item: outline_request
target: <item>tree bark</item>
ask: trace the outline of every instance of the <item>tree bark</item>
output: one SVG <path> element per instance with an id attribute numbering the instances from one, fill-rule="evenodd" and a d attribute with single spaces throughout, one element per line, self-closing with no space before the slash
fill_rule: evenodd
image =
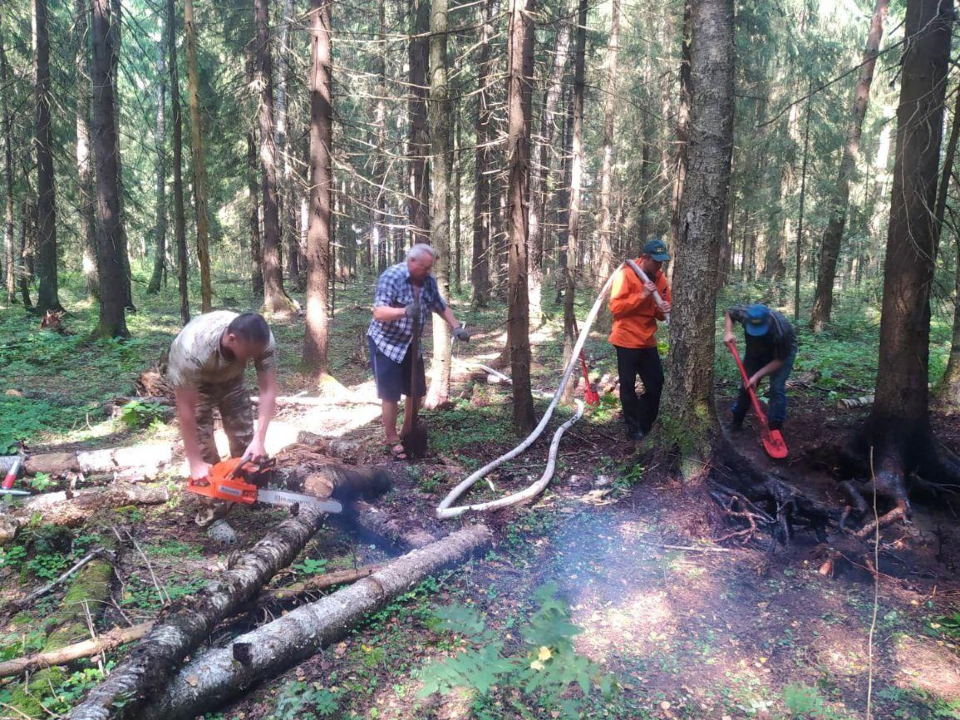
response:
<path id="1" fill-rule="evenodd" d="M 928 414 L 930 291 L 934 273 L 936 240 L 935 216 L 928 209 L 935 207 L 952 18 L 952 4 L 946 0 L 912 0 L 907 4 L 905 33 L 908 40 L 903 57 L 895 159 L 884 276 L 879 362 L 874 405 L 866 426 L 868 444 L 875 448 L 876 484 L 878 492 L 900 503 L 906 502 L 905 474 L 916 469 L 941 477 Z"/>
<path id="2" fill-rule="evenodd" d="M 520 435 L 525 435 L 533 428 L 535 421 L 531 385 L 531 352 L 529 338 L 528 258 L 530 149 L 535 28 L 533 18 L 536 0 L 510 0 L 507 104 L 508 118 L 509 217 L 508 322 L 508 340 L 512 378 L 514 427 Z"/>
<path id="3" fill-rule="evenodd" d="M 58 293 L 58 256 L 56 230 L 56 199 L 52 141 L 50 105 L 50 80 L 48 18 L 47 0 L 33 0 L 34 27 L 35 119 L 35 134 L 37 165 L 37 225 L 36 270 L 39 282 L 36 310 L 41 313 L 47 310 L 62 310 Z"/>
<path id="4" fill-rule="evenodd" d="M 94 146 L 96 162 L 98 251 L 98 262 L 101 296 L 97 334 L 101 337 L 124 337 L 128 335 L 125 318 L 125 310 L 130 304 L 129 277 L 125 271 L 126 244 L 122 225 L 119 176 L 119 145 L 116 114 L 113 66 L 115 31 L 110 27 L 120 19 L 114 16 L 111 0 L 93 0 L 92 31 L 92 83 L 94 90 Z"/>
<path id="5" fill-rule="evenodd" d="M 21 215 L 20 257 L 22 266 L 19 275 L 19 285 L 22 303 L 25 310 L 31 310 L 33 306 L 30 297 L 30 285 L 32 281 L 33 252 L 32 229 L 34 214 L 34 207 L 25 199 L 22 206 Z"/>
<path id="6" fill-rule="evenodd" d="M 957 261 L 954 269 L 955 281 L 954 311 L 951 348 L 946 370 L 936 392 L 935 403 L 938 409 L 956 413 L 960 408 L 960 236 L 954 235 L 957 246 Z M 949 189 L 960 131 L 960 93 L 958 93 L 954 111 L 951 130 L 940 176 L 935 214 L 938 244 L 941 237 Z"/>
<path id="7" fill-rule="evenodd" d="M 154 698 L 185 657 L 194 652 L 221 621 L 249 602 L 266 582 L 282 569 L 290 564 L 319 529 L 325 516 L 311 508 L 301 508 L 299 514 L 282 522 L 233 563 L 232 567 L 196 594 L 175 603 L 141 643 L 116 667 L 105 681 L 91 691 L 83 702 L 76 706 L 69 716 L 70 720 L 106 720 L 110 718 L 143 718 L 143 705 L 146 699 Z"/>
<path id="8" fill-rule="evenodd" d="M 269 31 L 269 0 L 253 0 L 257 34 L 256 41 L 256 59 L 257 81 L 260 91 L 259 114 L 260 154 L 264 245 L 263 251 L 264 299 L 263 309 L 267 314 L 288 315 L 294 312 L 295 306 L 284 290 L 280 254 L 281 232 L 279 217 L 275 132 L 273 78 Z"/>
<path id="9" fill-rule="evenodd" d="M 288 87 L 292 74 L 290 66 L 291 49 L 290 45 L 291 27 L 294 21 L 293 0 L 284 0 L 280 27 L 277 81 L 277 100 L 276 145 L 282 161 L 281 206 L 283 216 L 281 236 L 286 240 L 286 261 L 288 282 L 296 289 L 302 289 L 300 277 L 301 272 L 300 263 L 302 252 L 300 246 L 300 235 L 297 220 L 297 210 L 299 205 L 292 161 L 294 147 L 290 139 L 290 93 Z"/>
<path id="10" fill-rule="evenodd" d="M 5 199 L 4 234 L 5 270 L 5 294 L 7 304 L 16 302 L 16 251 L 14 241 L 13 183 L 12 126 L 13 118 L 8 105 L 7 93 L 1 93 L 0 98 L 0 112 L 2 112 L 4 149 L 4 177 Z M 0 29 L 0 85 L 7 87 L 9 72 L 2 31 Z"/>
<path id="11" fill-rule="evenodd" d="M 387 98 L 387 49 L 385 15 L 385 0 L 378 0 L 378 46 L 375 59 L 377 78 L 377 98 L 375 102 L 375 121 L 377 137 L 377 145 L 374 174 L 379 185 L 377 189 L 373 221 L 373 226 L 377 244 L 377 274 L 384 272 L 388 265 L 390 231 L 387 219 L 387 201 L 388 167 L 386 160 L 387 128 L 386 102 Z"/>
<path id="12" fill-rule="evenodd" d="M 97 263 L 97 234 L 95 216 L 94 168 L 91 159 L 90 116 L 90 59 L 88 41 L 90 6 L 89 0 L 76 0 L 74 30 L 76 86 L 76 154 L 78 185 L 78 199 L 81 222 L 82 267 L 88 298 L 99 301 L 99 283 Z"/>
<path id="13" fill-rule="evenodd" d="M 572 151 L 570 159 L 570 173 L 569 208 L 567 232 L 564 302 L 564 365 L 568 362 L 577 337 L 574 304 L 576 288 L 576 278 L 579 256 L 580 216 L 582 204 L 582 183 L 584 163 L 583 128 L 585 81 L 586 24 L 588 5 L 587 0 L 579 0 L 579 4 L 574 62 L 574 85 L 572 103 Z M 563 395 L 568 402 L 572 399 L 577 383 L 569 383 Z"/>
<path id="14" fill-rule="evenodd" d="M 685 0 L 682 26 L 680 76 L 680 98 L 677 110 L 677 125 L 676 129 L 677 151 L 674 167 L 671 202 L 672 208 L 671 225 L 673 244 L 675 248 L 680 238 L 680 214 L 682 198 L 685 188 L 685 180 L 687 172 L 690 137 L 690 122 L 693 85 L 691 66 L 691 42 L 693 15 L 692 3 L 697 0 Z M 647 240 L 643 237 L 641 243 Z"/>
<path id="15" fill-rule="evenodd" d="M 188 79 L 188 97 L 191 121 L 191 143 L 194 184 L 194 194 L 196 209 L 197 255 L 201 278 L 201 313 L 207 313 L 213 309 L 210 270 L 208 215 L 208 189 L 199 95 L 199 81 L 197 53 L 197 36 L 193 0 L 184 0 L 184 28 L 186 39 L 186 48 Z"/>
<path id="16" fill-rule="evenodd" d="M 303 363 L 317 379 L 328 373 L 329 322 L 328 289 L 330 276 L 331 204 L 333 183 L 332 166 L 332 78 L 331 5 L 329 0 L 311 0 L 311 50 L 312 66 L 310 78 L 311 106 L 310 145 L 310 205 L 307 244 L 307 288 L 305 334 Z"/>
<path id="17" fill-rule="evenodd" d="M 794 286 L 794 322 L 799 323 L 801 300 L 800 288 L 803 241 L 803 230 L 807 172 L 812 99 L 812 95 L 807 101 L 802 158 L 798 226 L 796 242 Z M 813 90 L 811 81 L 810 93 Z"/>
<path id="18" fill-rule="evenodd" d="M 176 40 L 177 36 L 177 15 L 175 7 L 175 0 L 167 0 L 167 20 L 171 107 L 171 116 L 173 127 L 172 149 L 173 154 L 174 233 L 177 252 L 179 307 L 181 324 L 186 325 L 190 319 L 187 268 L 188 261 L 185 231 L 185 218 L 182 173 L 182 118 L 180 102 Z"/>
<path id="19" fill-rule="evenodd" d="M 117 127 L 116 162 L 117 170 L 116 175 L 117 181 L 119 212 L 117 242 L 120 249 L 119 256 L 122 269 L 123 290 L 125 299 L 125 309 L 136 313 L 136 307 L 133 301 L 131 280 L 132 276 L 129 259 L 129 246 L 125 223 L 125 196 L 123 183 L 122 160 L 119 145 L 119 122 L 121 118 L 117 85 L 119 74 L 119 60 L 121 48 L 122 6 L 122 0 L 111 0 L 111 7 L 112 19 L 109 29 L 111 34 L 112 54 L 110 58 L 110 76 L 113 80 L 114 96 L 114 117 Z"/>
<path id="20" fill-rule="evenodd" d="M 159 31 L 159 38 L 157 42 L 157 53 L 156 68 L 158 80 L 157 93 L 156 138 L 156 187 L 157 217 L 154 231 L 155 239 L 155 251 L 153 271 L 147 290 L 148 293 L 158 293 L 165 274 L 167 220 L 166 191 L 165 106 L 166 80 L 166 36 L 163 26 L 162 14 L 158 17 Z"/>
<path id="21" fill-rule="evenodd" d="M 489 88 L 492 71 L 490 39 L 493 33 L 493 18 L 497 11 L 497 0 L 484 0 L 481 11 L 481 22 L 477 66 L 477 81 L 478 89 L 477 100 L 475 166 L 475 187 L 473 208 L 471 277 L 473 288 L 472 304 L 478 308 L 486 307 L 490 298 L 489 256 L 491 244 L 491 216 L 489 174 L 491 167 L 491 150 L 489 145 L 492 131 L 491 125 L 493 116 Z"/>
<path id="22" fill-rule="evenodd" d="M 611 0 L 611 26 L 607 56 L 607 83 L 604 102 L 603 139 L 600 202 L 597 224 L 599 229 L 599 272 L 596 282 L 600 287 L 613 271 L 613 252 L 611 236 L 613 231 L 611 202 L 613 179 L 614 147 L 614 119 L 617 107 L 617 71 L 619 46 L 620 0 Z"/>
<path id="23" fill-rule="evenodd" d="M 410 180 L 408 190 L 409 221 L 412 234 L 412 243 L 430 242 L 430 173 L 427 156 L 430 151 L 430 142 L 427 137 L 428 57 L 428 35 L 431 21 L 429 0 L 409 0 L 409 14 L 411 22 L 411 36 L 408 49 L 410 94 L 408 100 L 408 111 L 410 119 L 408 145 Z"/>
<path id="24" fill-rule="evenodd" d="M 308 658 L 345 635 L 361 619 L 381 608 L 431 574 L 450 564 L 458 564 L 491 543 L 492 533 L 483 525 L 476 525 L 454 533 L 431 545 L 398 558 L 373 574 L 316 602 L 297 608 L 275 621 L 237 638 L 229 646 L 204 653 L 184 667 L 173 682 L 139 717 L 143 720 L 177 720 L 195 717 L 206 709 L 220 705 L 257 681 L 271 677 Z M 243 662 L 233 659 L 238 656 L 244 658 Z M 241 655 L 238 645 L 245 650 Z"/>
<path id="25" fill-rule="evenodd" d="M 733 140 L 734 32 L 732 0 L 695 0 L 692 6 L 691 65 L 692 97 L 687 175 L 680 207 L 679 241 L 674 249 L 674 287 L 664 419 L 661 423 L 668 446 L 679 447 L 683 456 L 682 472 L 686 478 L 701 472 L 703 465 L 695 464 L 709 456 L 709 444 L 716 428 L 714 389 L 716 280 L 721 240 L 724 232 Z"/>
<path id="26" fill-rule="evenodd" d="M 540 128 L 533 153 L 534 163 L 532 168 L 530 197 L 531 209 L 529 216 L 530 250 L 529 284 L 531 329 L 539 328 L 543 321 L 542 302 L 544 267 L 544 240 L 546 220 L 548 188 L 550 180 L 558 103 L 561 96 L 564 75 L 566 71 L 570 41 L 570 24 L 564 21 L 558 28 L 552 66 L 544 96 L 543 110 L 540 116 Z"/>
<path id="27" fill-rule="evenodd" d="M 448 0 L 430 0 L 429 70 L 430 78 L 428 110 L 430 137 L 432 193 L 431 198 L 431 228 L 430 241 L 437 254 L 433 271 L 441 296 L 449 299 L 451 258 L 450 227 L 451 163 L 450 138 L 451 132 L 449 91 L 447 69 Z M 433 353 L 430 372 L 431 380 L 424 407 L 435 408 L 446 401 L 449 395 L 451 360 L 450 326 L 436 319 L 433 323 Z"/>
<path id="28" fill-rule="evenodd" d="M 863 62 L 854 93 L 853 111 L 848 129 L 838 176 L 836 189 L 827 226 L 824 231 L 820 252 L 817 284 L 810 325 L 815 332 L 820 332 L 830 320 L 833 300 L 833 288 L 847 215 L 851 182 L 860 153 L 860 140 L 876 63 L 883 31 L 883 23 L 887 15 L 889 0 L 876 0 L 863 56 Z"/>

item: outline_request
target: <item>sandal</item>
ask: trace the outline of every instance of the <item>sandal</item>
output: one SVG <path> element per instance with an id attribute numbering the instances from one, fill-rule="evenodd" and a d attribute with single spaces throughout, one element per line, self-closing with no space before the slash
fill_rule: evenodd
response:
<path id="1" fill-rule="evenodd" d="M 403 443 L 399 442 L 395 444 L 386 446 L 386 450 L 391 456 L 393 460 L 400 461 L 405 461 L 408 459 Z"/>

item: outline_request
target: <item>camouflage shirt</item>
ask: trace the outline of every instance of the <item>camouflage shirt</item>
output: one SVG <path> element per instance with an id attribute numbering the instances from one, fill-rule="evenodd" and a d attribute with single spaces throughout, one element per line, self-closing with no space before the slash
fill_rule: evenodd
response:
<path id="1" fill-rule="evenodd" d="M 221 350 L 221 337 L 229 325 L 239 314 L 229 311 L 215 311 L 195 317 L 186 325 L 171 345 L 167 374 L 167 379 L 173 387 L 194 387 L 204 384 L 223 384 L 242 378 L 247 363 L 225 358 Z M 264 354 L 253 361 L 258 372 L 274 368 L 275 341 L 272 332 Z"/>

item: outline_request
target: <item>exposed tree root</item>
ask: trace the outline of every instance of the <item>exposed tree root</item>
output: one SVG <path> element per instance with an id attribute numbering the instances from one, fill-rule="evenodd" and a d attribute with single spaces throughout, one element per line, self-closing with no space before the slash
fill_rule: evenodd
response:
<path id="1" fill-rule="evenodd" d="M 867 523 L 858 531 L 853 534 L 857 539 L 869 539 L 876 532 L 878 528 L 882 528 L 892 524 L 897 521 L 906 521 L 908 514 L 908 509 L 906 505 L 901 505 L 894 508 L 878 518 Z"/>

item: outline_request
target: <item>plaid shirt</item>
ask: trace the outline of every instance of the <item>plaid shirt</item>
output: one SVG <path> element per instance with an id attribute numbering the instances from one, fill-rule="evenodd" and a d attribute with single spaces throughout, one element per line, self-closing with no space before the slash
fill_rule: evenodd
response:
<path id="1" fill-rule="evenodd" d="M 404 316 L 392 322 L 371 321 L 367 334 L 382 353 L 395 362 L 401 363 L 413 339 L 413 320 Z M 414 301 L 413 287 L 406 261 L 384 270 L 378 281 L 373 306 L 401 308 Z M 446 310 L 446 303 L 440 295 L 436 280 L 432 275 L 427 275 L 420 288 L 420 326 L 421 338 L 430 310 L 440 313 Z"/>

